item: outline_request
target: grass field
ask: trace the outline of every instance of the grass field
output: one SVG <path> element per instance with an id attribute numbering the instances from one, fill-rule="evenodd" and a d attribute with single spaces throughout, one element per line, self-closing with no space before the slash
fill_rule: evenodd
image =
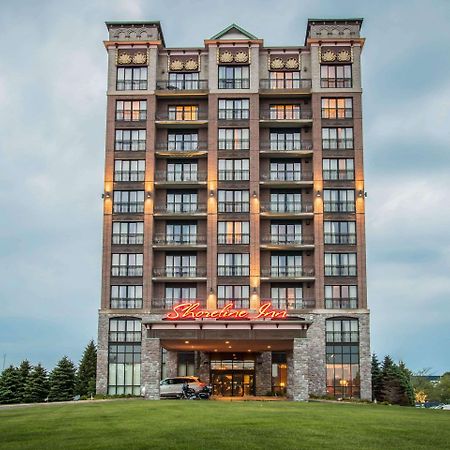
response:
<path id="1" fill-rule="evenodd" d="M 345 448 L 366 449 L 372 448 L 395 449 L 439 449 L 450 448 L 450 411 L 424 410 L 391 406 L 324 403 L 190 401 L 167 401 L 120 400 L 111 402 L 100 402 L 28 407 L 0 410 L 0 449 L 146 449 L 150 448 L 167 449 L 270 449 L 330 448 L 337 449 Z"/>

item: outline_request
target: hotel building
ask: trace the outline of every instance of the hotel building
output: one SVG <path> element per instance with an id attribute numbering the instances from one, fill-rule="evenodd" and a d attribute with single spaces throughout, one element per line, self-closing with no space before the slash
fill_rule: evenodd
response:
<path id="1" fill-rule="evenodd" d="M 213 385 L 215 395 L 231 396 L 280 394 L 294 400 L 306 400 L 312 395 L 371 399 L 371 370 L 366 282 L 361 84 L 362 19 L 309 19 L 304 44 L 279 47 L 265 46 L 262 39 L 233 24 L 204 42 L 204 47 L 166 48 L 160 22 L 107 22 L 109 38 L 104 42 L 108 55 L 106 146 L 104 194 L 102 294 L 99 318 L 97 392 L 103 394 L 135 394 L 158 400 L 161 379 L 192 374 Z"/>

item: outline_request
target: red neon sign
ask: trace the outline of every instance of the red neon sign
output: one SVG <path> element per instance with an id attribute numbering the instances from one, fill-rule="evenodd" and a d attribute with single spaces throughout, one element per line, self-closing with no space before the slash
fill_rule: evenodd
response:
<path id="1" fill-rule="evenodd" d="M 166 314 L 165 318 L 170 320 L 187 319 L 254 319 L 285 319 L 287 316 L 287 310 L 273 310 L 271 303 L 265 303 L 261 305 L 257 312 L 252 314 L 248 310 L 238 309 L 234 309 L 232 303 L 225 305 L 222 309 L 214 310 L 210 310 L 200 309 L 200 303 L 181 303 L 173 307 L 173 309 Z"/>

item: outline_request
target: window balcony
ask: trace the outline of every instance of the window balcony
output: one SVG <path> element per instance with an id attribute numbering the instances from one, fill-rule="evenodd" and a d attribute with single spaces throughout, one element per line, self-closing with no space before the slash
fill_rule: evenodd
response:
<path id="1" fill-rule="evenodd" d="M 115 245 L 142 245 L 144 242 L 144 234 L 130 233 L 128 234 L 113 234 L 112 237 L 112 244 Z"/>
<path id="2" fill-rule="evenodd" d="M 261 299 L 261 303 L 271 303 L 273 309 L 290 310 L 298 310 L 311 309 L 315 308 L 315 298 L 269 298 L 267 299 Z"/>
<path id="3" fill-rule="evenodd" d="M 112 265 L 111 268 L 111 276 L 116 277 L 142 277 L 143 275 L 143 267 L 141 266 L 122 266 Z"/>
<path id="4" fill-rule="evenodd" d="M 217 237 L 219 246 L 220 245 L 248 245 L 250 242 L 250 236 L 249 234 L 237 233 L 218 233 Z"/>
<path id="5" fill-rule="evenodd" d="M 312 110 L 304 108 L 283 109 L 273 108 L 263 109 L 260 112 L 260 120 L 264 121 L 277 122 L 289 122 L 293 121 L 298 123 L 298 121 L 306 121 L 310 122 L 312 119 Z"/>
<path id="6" fill-rule="evenodd" d="M 323 180 L 326 181 L 353 181 L 354 179 L 354 170 L 323 170 Z"/>
<path id="7" fill-rule="evenodd" d="M 349 201 L 324 201 L 324 212 L 349 213 L 354 213 L 355 211 L 355 202 L 353 201 L 347 202 Z"/>
<path id="8" fill-rule="evenodd" d="M 218 139 L 218 150 L 221 151 L 248 151 L 250 147 L 250 140 L 248 139 Z"/>
<path id="9" fill-rule="evenodd" d="M 199 111 L 195 110 L 193 111 L 181 112 L 175 111 L 177 112 L 161 112 L 156 114 L 156 121 L 175 122 L 182 122 L 184 127 L 185 123 L 194 122 L 207 122 L 208 118 L 207 112 Z"/>
<path id="10" fill-rule="evenodd" d="M 219 78 L 218 83 L 218 88 L 221 89 L 249 89 L 250 85 L 250 79 L 248 78 Z"/>
<path id="11" fill-rule="evenodd" d="M 217 205 L 217 211 L 219 214 L 222 213 L 249 213 L 250 211 L 250 205 L 248 201 L 238 202 L 229 201 L 231 202 L 224 201 L 226 202 L 219 201 Z"/>
<path id="12" fill-rule="evenodd" d="M 293 267 L 289 266 L 281 266 L 277 267 L 272 267 L 268 269 L 261 269 L 261 275 L 263 278 L 284 279 L 314 278 L 314 267 L 304 266 Z"/>
<path id="13" fill-rule="evenodd" d="M 358 299 L 356 298 L 325 298 L 325 308 L 330 309 L 354 309 L 358 308 Z"/>
<path id="14" fill-rule="evenodd" d="M 250 271 L 249 266 L 220 266 L 220 264 L 217 268 L 217 274 L 218 276 L 229 277 L 247 277 L 250 275 Z"/>
<path id="15" fill-rule="evenodd" d="M 206 215 L 207 209 L 206 203 L 199 203 L 195 204 L 187 203 L 183 203 L 172 203 L 165 205 L 160 205 L 156 204 L 154 207 L 154 213 L 161 215 L 184 215 L 182 216 L 191 215 Z"/>
<path id="16" fill-rule="evenodd" d="M 323 151 L 338 150 L 353 150 L 353 139 L 322 139 L 322 145 Z"/>
<path id="17" fill-rule="evenodd" d="M 314 247 L 314 235 L 292 234 L 287 234 L 285 235 L 265 235 L 261 237 L 261 247 L 269 248 L 284 247 Z"/>
<path id="18" fill-rule="evenodd" d="M 260 209 L 262 214 L 269 215 L 289 215 L 308 214 L 312 215 L 314 211 L 312 203 L 301 202 L 288 202 L 282 203 L 270 202 L 262 203 Z"/>
<path id="19" fill-rule="evenodd" d="M 260 89 L 263 90 L 310 90 L 312 85 L 312 79 L 283 79 L 260 79 Z"/>
<path id="20" fill-rule="evenodd" d="M 161 171 L 155 171 L 155 181 L 159 184 L 174 184 L 176 185 L 181 184 L 188 185 L 205 184 L 207 180 L 207 173 L 204 171 L 168 171 L 165 170 Z"/>
<path id="21" fill-rule="evenodd" d="M 231 170 L 218 170 L 218 177 L 219 181 L 249 181 L 250 171 L 246 169 L 233 169 L 235 170 L 229 169 Z"/>
<path id="22" fill-rule="evenodd" d="M 153 276 L 156 278 L 172 278 L 183 279 L 202 278 L 206 278 L 206 267 L 182 266 L 177 266 L 173 267 L 153 268 Z"/>
<path id="23" fill-rule="evenodd" d="M 181 246 L 185 246 L 190 248 L 193 246 L 206 246 L 207 241 L 206 236 L 202 235 L 194 234 L 176 234 L 156 233 L 152 243 L 156 246 L 174 246 L 178 247 Z"/>
<path id="24" fill-rule="evenodd" d="M 201 300 L 197 299 L 185 299 L 163 298 L 153 298 L 151 301 L 151 308 L 155 310 L 170 310 L 178 304 L 183 303 L 199 303 L 202 308 L 206 308 L 206 301 L 202 299 Z"/>
<path id="25" fill-rule="evenodd" d="M 244 299 L 238 299 L 218 298 L 217 301 L 217 306 L 218 308 L 222 308 L 226 306 L 227 304 L 231 304 L 233 305 L 233 309 L 249 309 L 250 307 L 250 301 L 248 298 Z"/>
<path id="26" fill-rule="evenodd" d="M 158 80 L 156 83 L 156 91 L 167 91 L 171 92 L 188 91 L 197 91 L 208 90 L 208 80 L 178 80 L 174 81 L 164 80 Z"/>
<path id="27" fill-rule="evenodd" d="M 325 265 L 325 276 L 357 276 L 357 266 L 355 265 Z"/>
<path id="28" fill-rule="evenodd" d="M 260 175 L 261 184 L 286 186 L 291 185 L 299 185 L 312 184 L 313 180 L 313 176 L 312 172 L 303 171 L 303 170 L 301 171 L 274 171 L 262 173 Z"/>
<path id="29" fill-rule="evenodd" d="M 218 120 L 221 121 L 234 121 L 249 120 L 250 116 L 250 110 L 248 109 L 227 109 L 219 108 L 218 111 Z"/>
<path id="30" fill-rule="evenodd" d="M 144 202 L 114 202 L 113 205 L 113 213 L 124 214 L 139 214 L 144 212 Z"/>
<path id="31" fill-rule="evenodd" d="M 205 139 L 201 141 L 184 141 L 175 142 L 161 141 L 156 143 L 156 154 L 162 156 L 172 156 L 181 157 L 185 156 L 188 157 L 195 156 L 206 155 L 208 148 L 208 143 Z"/>
<path id="32" fill-rule="evenodd" d="M 266 142 L 262 142 L 260 146 L 262 153 L 272 153 L 277 154 L 285 152 L 293 153 L 297 152 L 302 153 L 311 153 L 313 148 L 312 141 L 294 139 L 292 140 L 272 141 Z"/>
<path id="33" fill-rule="evenodd" d="M 356 243 L 356 234 L 354 233 L 342 234 L 324 233 L 324 243 L 327 244 L 353 245 L 357 244 Z"/>

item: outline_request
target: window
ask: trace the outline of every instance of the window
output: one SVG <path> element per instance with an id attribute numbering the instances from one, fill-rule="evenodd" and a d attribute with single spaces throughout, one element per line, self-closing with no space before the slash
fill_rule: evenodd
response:
<path id="1" fill-rule="evenodd" d="M 250 208 L 249 199 L 249 190 L 218 190 L 218 213 L 248 213 Z"/>
<path id="2" fill-rule="evenodd" d="M 250 244 L 250 225 L 248 221 L 218 221 L 218 244 L 234 244 L 238 245 L 243 244 Z"/>
<path id="3" fill-rule="evenodd" d="M 336 397 L 359 397 L 360 378 L 359 373 L 359 328 L 357 319 L 344 319 L 328 319 L 326 322 L 326 356 L 327 378 L 327 393 Z"/>
<path id="4" fill-rule="evenodd" d="M 114 191 L 113 210 L 114 213 L 144 213 L 144 191 Z"/>
<path id="5" fill-rule="evenodd" d="M 249 119 L 249 99 L 219 99 L 218 108 L 218 118 L 226 120 L 236 120 Z"/>
<path id="6" fill-rule="evenodd" d="M 179 377 L 184 376 L 191 376 L 195 375 L 195 352 L 194 351 L 190 352 L 177 352 L 177 370 L 178 370 L 177 374 Z M 172 380 L 175 382 L 178 380 Z M 182 382 L 185 380 L 181 381 Z"/>
<path id="7" fill-rule="evenodd" d="M 166 276 L 171 277 L 192 277 L 197 275 L 197 258 L 195 254 L 190 254 L 176 255 L 166 254 L 165 261 L 166 272 Z"/>
<path id="8" fill-rule="evenodd" d="M 325 253 L 325 276 L 357 276 L 356 253 Z"/>
<path id="9" fill-rule="evenodd" d="M 143 244 L 144 238 L 144 226 L 143 222 L 113 222 L 112 240 L 112 244 L 133 245 L 139 244 Z"/>
<path id="10" fill-rule="evenodd" d="M 195 90 L 199 89 L 199 72 L 186 73 L 174 72 L 170 72 L 169 75 L 169 89 L 190 90 Z"/>
<path id="11" fill-rule="evenodd" d="M 324 244 L 356 244 L 356 222 L 352 221 L 324 221 Z"/>
<path id="12" fill-rule="evenodd" d="M 247 253 L 218 253 L 218 269 L 217 276 L 249 276 L 249 265 L 250 255 Z"/>
<path id="13" fill-rule="evenodd" d="M 177 121 L 187 121 L 198 120 L 198 105 L 170 105 L 168 108 L 168 120 Z"/>
<path id="14" fill-rule="evenodd" d="M 165 233 L 166 242 L 170 244 L 195 244 L 197 241 L 197 223 L 191 223 L 187 222 L 185 223 L 167 223 L 166 226 L 166 235 Z"/>
<path id="15" fill-rule="evenodd" d="M 340 119 L 351 118 L 353 117 L 352 98 L 322 98 L 322 102 L 321 115 L 323 119 Z"/>
<path id="16" fill-rule="evenodd" d="M 111 288 L 111 293 L 110 304 L 111 308 L 124 309 L 129 309 L 142 308 L 143 302 L 143 285 L 112 285 Z"/>
<path id="17" fill-rule="evenodd" d="M 146 151 L 146 130 L 131 130 L 117 129 L 115 132 L 115 151 Z"/>
<path id="18" fill-rule="evenodd" d="M 273 193 L 273 191 L 270 195 L 270 211 L 277 213 L 300 212 L 302 209 L 302 201 L 300 192 L 279 192 Z"/>
<path id="19" fill-rule="evenodd" d="M 220 308 L 224 307 L 227 303 L 232 303 L 234 308 L 245 309 L 250 308 L 250 287 L 247 285 L 217 285 L 217 306 Z"/>
<path id="20" fill-rule="evenodd" d="M 132 101 L 128 101 L 116 100 L 116 121 L 141 121 L 146 120 L 147 116 L 147 102 L 144 100 L 140 101 L 138 100 Z"/>
<path id="21" fill-rule="evenodd" d="M 302 254 L 271 254 L 271 277 L 300 277 L 303 275 L 302 262 Z"/>
<path id="22" fill-rule="evenodd" d="M 272 392 L 277 395 L 281 395 L 282 396 L 286 394 L 287 378 L 287 356 L 285 352 L 272 352 L 272 363 L 271 374 Z"/>
<path id="23" fill-rule="evenodd" d="M 250 172 L 249 167 L 249 159 L 219 159 L 218 164 L 218 177 L 219 181 L 248 181 Z"/>
<path id="24" fill-rule="evenodd" d="M 270 72 L 270 89 L 296 89 L 300 88 L 300 72 L 279 72 L 273 71 L 275 72 Z"/>
<path id="25" fill-rule="evenodd" d="M 117 79 L 116 90 L 147 90 L 147 67 L 117 67 Z"/>
<path id="26" fill-rule="evenodd" d="M 182 162 L 168 162 L 167 165 L 166 181 L 178 181 L 183 182 L 190 181 L 198 181 L 198 162 Z"/>
<path id="27" fill-rule="evenodd" d="M 227 66 L 219 65 L 218 86 L 219 89 L 247 89 L 250 87 L 249 72 L 249 66 Z"/>
<path id="28" fill-rule="evenodd" d="M 302 227 L 301 223 L 271 223 L 270 227 L 271 231 L 270 240 L 272 244 L 300 244 L 303 242 L 302 237 Z"/>
<path id="29" fill-rule="evenodd" d="M 166 285 L 165 290 L 165 298 L 168 306 L 173 306 L 173 304 L 184 302 L 189 302 L 193 301 L 197 299 L 197 288 L 194 286 L 185 286 L 177 284 L 176 286 Z"/>
<path id="30" fill-rule="evenodd" d="M 325 308 L 334 309 L 350 309 L 358 307 L 357 285 L 325 285 Z"/>
<path id="31" fill-rule="evenodd" d="M 137 319 L 110 319 L 109 331 L 108 372 L 108 395 L 115 395 L 128 394 L 133 395 L 140 395 L 141 343 L 141 321 Z"/>
<path id="32" fill-rule="evenodd" d="M 292 160 L 276 161 L 271 160 L 270 165 L 270 180 L 275 181 L 299 181 L 302 179 L 301 174 L 301 162 Z"/>
<path id="33" fill-rule="evenodd" d="M 302 286 L 281 286 L 279 287 L 275 286 L 271 288 L 271 298 L 272 306 L 277 309 L 301 309 L 304 307 L 303 302 L 303 290 Z"/>
<path id="34" fill-rule="evenodd" d="M 300 111 L 301 113 L 300 105 L 286 105 L 270 105 L 269 113 L 270 119 L 275 120 L 299 120 L 301 117 Z"/>
<path id="35" fill-rule="evenodd" d="M 321 65 L 321 88 L 352 88 L 352 69 L 351 65 Z"/>
<path id="36" fill-rule="evenodd" d="M 140 182 L 144 181 L 145 177 L 145 160 L 115 160 L 114 177 L 114 182 Z"/>
<path id="37" fill-rule="evenodd" d="M 270 135 L 270 150 L 279 150 L 283 151 L 296 150 L 301 150 L 301 138 L 300 131 L 290 130 L 271 130 Z"/>
<path id="38" fill-rule="evenodd" d="M 112 255 L 111 276 L 122 276 L 139 277 L 143 275 L 143 254 L 125 253 L 113 253 Z"/>
<path id="39" fill-rule="evenodd" d="M 354 160 L 350 158 L 348 159 L 323 159 L 323 180 L 354 180 Z"/>
<path id="40" fill-rule="evenodd" d="M 168 136 L 168 151 L 193 151 L 198 150 L 198 132 L 193 132 L 185 131 L 175 132 L 169 131 Z"/>
<path id="41" fill-rule="evenodd" d="M 324 189 L 323 193 L 324 203 L 324 212 L 342 212 L 351 213 L 355 212 L 355 191 L 347 189 Z"/>
<path id="42" fill-rule="evenodd" d="M 166 196 L 167 212 L 197 212 L 198 208 L 198 200 L 197 202 L 198 194 L 195 192 L 188 192 L 168 191 Z"/>
<path id="43" fill-rule="evenodd" d="M 250 141 L 249 140 L 249 128 L 219 128 L 218 133 L 218 150 L 248 150 Z"/>
<path id="44" fill-rule="evenodd" d="M 353 139 L 353 128 L 344 128 L 339 127 L 335 128 L 322 128 L 322 144 L 323 150 L 342 149 L 353 149 L 354 144 Z"/>

